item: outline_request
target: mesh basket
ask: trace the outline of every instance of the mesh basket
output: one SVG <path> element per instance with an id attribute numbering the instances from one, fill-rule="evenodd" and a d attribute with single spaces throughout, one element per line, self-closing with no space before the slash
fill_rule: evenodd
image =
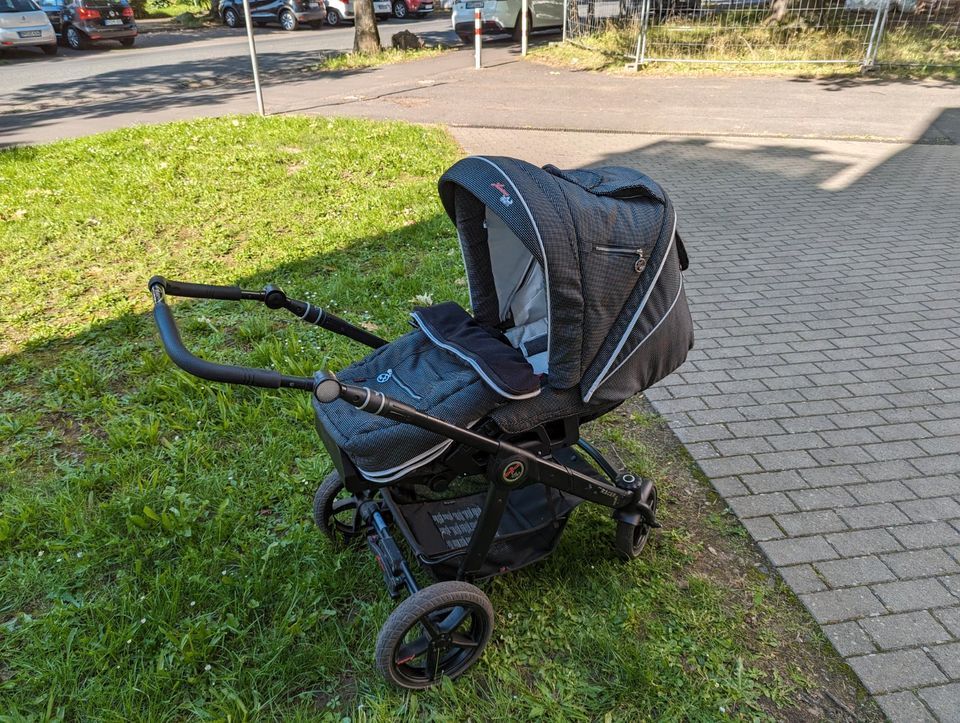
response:
<path id="1" fill-rule="evenodd" d="M 422 566 L 438 580 L 455 579 L 460 564 L 481 513 L 486 497 L 485 492 L 448 496 L 443 499 L 406 501 L 392 490 L 384 490 L 383 495 L 397 523 Z M 483 578 L 515 570 L 538 561 L 552 552 L 558 541 L 570 513 L 581 500 L 563 492 L 538 483 L 512 491 L 496 536 L 476 578 Z M 461 489 L 477 486 L 466 484 Z"/>

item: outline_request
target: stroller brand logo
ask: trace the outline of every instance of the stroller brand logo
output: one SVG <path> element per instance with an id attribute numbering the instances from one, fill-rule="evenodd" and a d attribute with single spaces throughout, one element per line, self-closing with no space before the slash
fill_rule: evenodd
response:
<path id="1" fill-rule="evenodd" d="M 513 205 L 513 199 L 507 191 L 503 183 L 492 183 L 491 187 L 501 193 L 500 201 L 503 205 L 508 206 Z"/>
<path id="2" fill-rule="evenodd" d="M 392 374 L 392 370 L 387 371 L 389 372 L 379 374 L 377 377 L 377 382 L 383 384 L 390 380 Z"/>

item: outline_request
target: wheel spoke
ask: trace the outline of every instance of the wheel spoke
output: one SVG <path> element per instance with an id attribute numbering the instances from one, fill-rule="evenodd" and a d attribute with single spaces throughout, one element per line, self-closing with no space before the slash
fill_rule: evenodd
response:
<path id="1" fill-rule="evenodd" d="M 406 664 L 423 655 L 428 650 L 429 642 L 425 637 L 421 637 L 412 642 L 402 645 L 398 650 L 395 657 L 395 661 L 397 665 Z"/>
<path id="2" fill-rule="evenodd" d="M 462 624 L 469 614 L 469 610 L 463 606 L 457 606 L 451 610 L 449 614 L 437 625 L 442 632 L 447 633 L 454 631 Z"/>
<path id="3" fill-rule="evenodd" d="M 419 621 L 427 636 L 431 641 L 436 639 L 440 632 L 440 631 L 436 623 L 430 618 L 430 613 L 420 618 Z"/>
<path id="4" fill-rule="evenodd" d="M 439 668 L 439 658 L 436 647 L 432 644 L 429 644 L 426 653 L 426 666 L 425 671 L 428 679 L 432 681 L 437 679 L 442 672 Z"/>
<path id="5" fill-rule="evenodd" d="M 454 645 L 461 648 L 475 648 L 479 647 L 479 642 L 462 633 L 456 633 L 456 632 L 451 635 L 451 640 Z"/>

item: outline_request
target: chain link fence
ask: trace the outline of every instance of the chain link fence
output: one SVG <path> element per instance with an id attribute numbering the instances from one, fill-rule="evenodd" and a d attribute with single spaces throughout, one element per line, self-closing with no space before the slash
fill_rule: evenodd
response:
<path id="1" fill-rule="evenodd" d="M 960 68 L 960 0 L 565 0 L 564 40 L 625 59 L 635 67 L 651 63 L 734 64 L 815 64 L 948 66 Z"/>

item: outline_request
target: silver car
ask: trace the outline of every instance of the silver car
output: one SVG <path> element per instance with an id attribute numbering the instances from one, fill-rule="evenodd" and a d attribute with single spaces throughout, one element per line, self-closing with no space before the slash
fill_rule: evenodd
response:
<path id="1" fill-rule="evenodd" d="M 30 46 L 40 47 L 46 55 L 55 55 L 58 49 L 56 36 L 51 23 L 46 14 L 31 0 L 0 0 L 0 51 L 15 47 Z"/>

